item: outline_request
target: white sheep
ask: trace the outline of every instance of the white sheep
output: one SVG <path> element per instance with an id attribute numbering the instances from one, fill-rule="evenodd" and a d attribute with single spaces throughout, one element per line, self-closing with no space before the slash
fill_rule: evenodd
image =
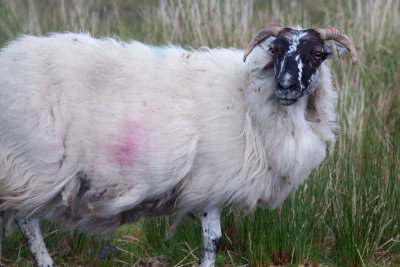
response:
<path id="1" fill-rule="evenodd" d="M 121 224 L 132 222 L 144 217 L 176 213 L 179 218 L 189 213 L 197 214 L 202 218 L 203 233 L 202 252 L 199 262 L 200 266 L 213 266 L 221 234 L 219 212 L 224 205 L 231 205 L 249 212 L 262 202 L 272 208 L 279 206 L 290 192 L 305 180 L 308 175 L 325 157 L 326 143 L 335 141 L 336 121 L 335 107 L 337 98 L 328 68 L 322 61 L 332 55 L 332 47 L 338 47 L 340 56 L 345 49 L 335 43 L 325 43 L 326 40 L 334 40 L 342 44 L 350 51 L 353 61 L 357 60 L 354 47 L 348 37 L 334 28 L 321 27 L 315 30 L 286 29 L 279 25 L 267 25 L 255 38 L 246 52 L 247 62 L 243 62 L 243 51 L 234 49 L 215 49 L 187 50 L 175 46 L 153 47 L 137 42 L 124 43 L 109 39 L 95 39 L 85 34 L 54 34 L 48 37 L 23 36 L 0 51 L 0 208 L 1 212 L 0 222 L 14 218 L 28 242 L 31 252 L 39 266 L 54 266 L 53 262 L 46 249 L 40 231 L 40 219 L 44 217 L 54 221 L 62 221 L 69 229 L 79 229 L 108 236 Z"/>

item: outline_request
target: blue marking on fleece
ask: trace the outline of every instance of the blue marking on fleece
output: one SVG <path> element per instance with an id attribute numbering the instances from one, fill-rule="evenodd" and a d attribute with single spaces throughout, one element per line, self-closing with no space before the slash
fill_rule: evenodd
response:
<path id="1" fill-rule="evenodd" d="M 166 48 L 162 47 L 152 47 L 153 52 L 158 56 L 160 57 L 164 57 L 165 56 Z"/>

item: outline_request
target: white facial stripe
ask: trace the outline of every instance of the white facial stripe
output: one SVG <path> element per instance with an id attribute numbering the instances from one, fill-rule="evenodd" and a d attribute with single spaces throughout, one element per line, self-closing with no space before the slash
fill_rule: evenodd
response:
<path id="1" fill-rule="evenodd" d="M 298 31 L 296 30 L 297 31 L 292 31 L 290 34 L 289 44 L 289 49 L 285 55 L 283 57 L 281 65 L 280 73 L 282 73 L 288 57 L 292 54 L 296 52 L 300 43 L 301 38 L 302 38 L 308 34 L 305 32 Z M 299 73 L 299 81 L 302 89 L 303 89 L 303 85 L 301 81 L 301 76 L 303 65 L 300 59 L 298 60 L 299 55 L 297 55 L 296 58 L 296 62 L 298 63 Z"/>
<path id="2" fill-rule="evenodd" d="M 305 32 L 296 31 L 292 31 L 290 35 L 290 43 L 291 43 L 289 47 L 288 54 L 289 55 L 290 55 L 296 51 L 297 51 L 298 47 L 298 46 L 300 43 L 301 38 L 302 38 L 308 34 Z"/>
<path id="3" fill-rule="evenodd" d="M 287 54 L 285 54 L 282 60 L 281 67 L 279 74 L 280 76 L 284 68 L 286 62 Z"/>
<path id="4" fill-rule="evenodd" d="M 302 71 L 304 66 L 300 58 L 300 55 L 298 55 L 295 57 L 296 63 L 297 61 L 298 71 L 298 79 L 300 86 L 303 91 L 304 87 L 302 83 Z"/>

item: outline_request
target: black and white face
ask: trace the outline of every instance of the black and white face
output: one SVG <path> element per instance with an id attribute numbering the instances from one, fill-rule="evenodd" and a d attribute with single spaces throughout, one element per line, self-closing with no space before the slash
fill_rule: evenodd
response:
<path id="1" fill-rule="evenodd" d="M 319 33 L 313 30 L 298 30 L 286 28 L 279 33 L 277 37 L 271 37 L 259 44 L 260 47 L 271 54 L 274 62 L 275 74 L 275 86 L 274 90 L 276 98 L 281 105 L 288 106 L 294 104 L 302 97 L 313 93 L 318 85 L 321 63 L 327 58 L 331 57 L 332 51 L 331 47 L 336 46 L 338 50 L 338 55 L 343 54 L 346 50 L 335 43 L 330 43 L 326 44 L 321 38 Z"/>

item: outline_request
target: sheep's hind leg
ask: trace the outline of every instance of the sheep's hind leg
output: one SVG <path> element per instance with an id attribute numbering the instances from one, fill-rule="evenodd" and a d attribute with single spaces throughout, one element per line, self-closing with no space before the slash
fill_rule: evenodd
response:
<path id="1" fill-rule="evenodd" d="M 0 211 L 0 267 L 3 266 L 1 262 L 2 243 L 3 237 L 3 233 L 5 220 L 4 211 Z"/>
<path id="2" fill-rule="evenodd" d="M 24 218 L 22 219 L 16 219 L 17 224 L 19 227 L 29 247 L 30 251 L 36 262 L 39 267 L 51 267 L 55 266 L 52 259 L 48 253 L 47 249 L 43 240 L 43 239 L 40 227 L 40 220 L 36 218 L 30 219 Z"/>
<path id="3" fill-rule="evenodd" d="M 201 255 L 199 261 L 199 267 L 212 267 L 215 265 L 215 261 L 220 242 L 221 234 L 220 218 L 220 214 L 218 209 L 214 209 L 203 213 L 201 220 L 202 222 L 202 242 Z"/>

